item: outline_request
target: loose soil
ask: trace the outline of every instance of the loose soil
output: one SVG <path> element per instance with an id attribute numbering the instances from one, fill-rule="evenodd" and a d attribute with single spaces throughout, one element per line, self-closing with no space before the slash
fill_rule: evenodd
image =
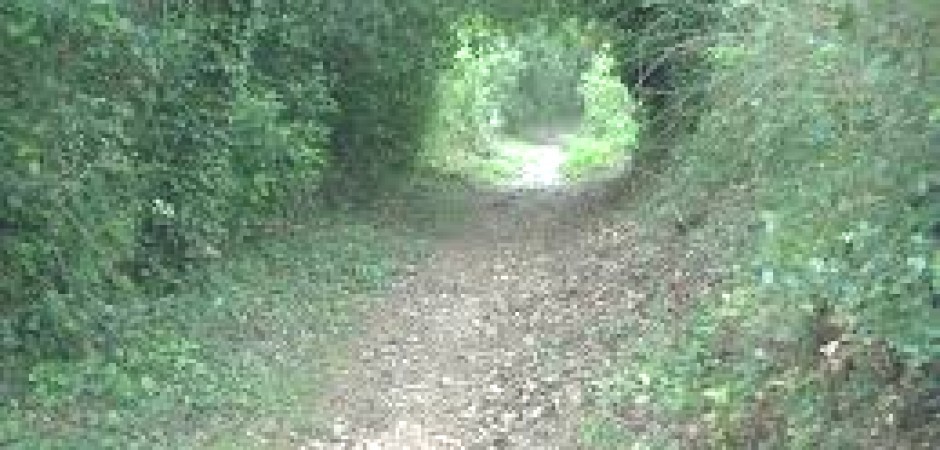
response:
<path id="1" fill-rule="evenodd" d="M 449 449 L 464 448 L 579 449 L 579 423 L 590 397 L 591 382 L 618 360 L 618 346 L 610 331 L 641 324 L 645 306 L 654 299 L 676 301 L 702 285 L 689 269 L 703 264 L 701 255 L 687 254 L 669 245 L 668 232 L 663 239 L 640 238 L 636 222 L 607 212 L 610 194 L 603 183 L 574 190 L 542 189 L 476 193 L 473 202 L 473 214 L 463 230 L 441 240 L 430 258 L 413 268 L 367 309 L 364 333 L 349 347 L 350 362 L 334 374 L 334 381 L 320 408 L 333 419 L 331 436 L 298 444 L 299 449 Z M 668 286 L 653 295 L 652 286 Z"/>

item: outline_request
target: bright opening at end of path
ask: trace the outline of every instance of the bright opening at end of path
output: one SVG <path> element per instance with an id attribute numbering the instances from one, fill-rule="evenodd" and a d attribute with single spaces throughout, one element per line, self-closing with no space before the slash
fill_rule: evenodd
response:
<path id="1" fill-rule="evenodd" d="M 497 149 L 498 153 L 496 157 L 520 162 L 514 177 L 509 179 L 507 185 L 514 188 L 536 189 L 562 187 L 567 181 L 562 169 L 568 157 L 561 143 L 542 144 L 512 140 L 500 144 Z M 571 135 L 562 134 L 558 136 L 567 140 Z"/>

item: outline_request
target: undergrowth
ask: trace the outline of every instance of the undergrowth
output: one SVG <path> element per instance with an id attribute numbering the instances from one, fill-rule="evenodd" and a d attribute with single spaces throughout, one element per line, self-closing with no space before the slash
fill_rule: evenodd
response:
<path id="1" fill-rule="evenodd" d="M 660 324 L 624 344 L 632 349 L 616 373 L 600 383 L 599 412 L 583 429 L 588 443 L 619 448 L 754 448 L 933 448 L 940 440 L 937 399 L 940 388 L 940 194 L 940 124 L 935 116 L 940 103 L 938 11 L 930 2 L 824 2 L 820 1 L 744 3 L 726 11 L 726 21 L 710 48 L 717 74 L 703 87 L 708 99 L 696 131 L 672 150 L 672 164 L 660 184 L 661 192 L 641 201 L 635 216 L 652 228 L 675 223 L 674 241 L 692 246 L 696 236 L 725 237 L 728 247 L 711 246 L 728 275 L 718 292 L 702 295 L 678 323 L 663 310 Z M 731 191 L 739 193 L 734 209 L 719 200 Z M 643 417 L 642 427 L 628 418 Z"/>
<path id="2" fill-rule="evenodd" d="M 108 310 L 110 348 L 80 360 L 44 360 L 28 364 L 12 354 L 2 359 L 6 391 L 0 409 L 0 443 L 7 448 L 242 448 L 273 443 L 272 439 L 302 439 L 316 434 L 329 418 L 312 403 L 331 374 L 329 368 L 343 365 L 342 343 L 355 331 L 357 314 L 368 304 L 363 295 L 382 287 L 402 264 L 423 256 L 428 233 L 443 232 L 462 219 L 460 207 L 440 192 L 427 195 L 420 183 L 412 183 L 399 199 L 404 205 L 382 200 L 367 210 L 359 207 L 327 214 L 320 210 L 319 218 L 293 222 L 271 222 L 237 253 L 190 274 L 191 280 L 177 294 L 157 299 L 144 297 L 129 299 Z"/>

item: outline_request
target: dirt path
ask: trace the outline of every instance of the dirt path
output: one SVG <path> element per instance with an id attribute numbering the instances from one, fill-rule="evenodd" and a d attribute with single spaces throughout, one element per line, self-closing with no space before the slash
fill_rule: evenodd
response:
<path id="1" fill-rule="evenodd" d="M 668 267 L 668 249 L 639 246 L 632 223 L 596 215 L 602 203 L 595 193 L 528 192 L 479 195 L 475 202 L 475 217 L 463 232 L 439 244 L 433 256 L 392 288 L 369 313 L 365 333 L 349 350 L 354 357 L 351 365 L 337 375 L 335 384 L 322 406 L 335 419 L 333 436 L 322 441 L 306 443 L 303 448 L 333 448 L 420 449 L 467 448 L 576 449 L 580 413 L 589 381 L 617 355 L 604 341 L 602 330 L 630 317 L 646 296 L 634 289 L 643 282 L 638 277 L 650 267 Z"/>

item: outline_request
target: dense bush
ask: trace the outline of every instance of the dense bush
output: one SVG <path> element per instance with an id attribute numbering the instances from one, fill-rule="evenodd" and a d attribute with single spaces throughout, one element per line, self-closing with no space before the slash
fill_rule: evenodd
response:
<path id="1" fill-rule="evenodd" d="M 724 9 L 727 22 L 715 31 L 710 51 L 715 72 L 706 85 L 708 100 L 697 113 L 702 119 L 694 134 L 676 148 L 669 194 L 652 200 L 668 209 L 711 214 L 710 224 L 753 223 L 752 234 L 737 236 L 738 251 L 727 263 L 739 268 L 719 295 L 702 300 L 681 332 L 664 328 L 645 339 L 646 350 L 636 352 L 609 390 L 615 408 L 633 407 L 668 416 L 675 426 L 633 437 L 648 442 L 703 440 L 714 446 L 745 447 L 764 445 L 786 448 L 895 448 L 937 442 L 936 407 L 939 316 L 936 307 L 937 215 L 936 196 L 940 159 L 934 136 L 940 126 L 928 113 L 936 109 L 938 41 L 934 30 L 938 12 L 926 2 L 831 2 L 801 1 L 738 5 Z M 753 203 L 750 214 L 735 210 L 705 211 L 718 196 L 744 189 Z M 887 23 L 903 24 L 903 35 L 883 26 Z"/>
<path id="2" fill-rule="evenodd" d="M 578 87 L 581 96 L 582 114 L 577 135 L 566 144 L 566 150 L 568 157 L 563 169 L 570 178 L 576 179 L 598 171 L 603 171 L 621 165 L 625 175 L 637 145 L 640 132 L 637 101 L 615 71 L 616 59 L 610 55 L 608 46 L 597 51 L 593 56 L 590 66 L 581 76 L 581 83 Z"/>
<path id="3" fill-rule="evenodd" d="M 577 117 L 580 113 L 581 97 L 578 91 L 581 73 L 585 71 L 591 50 L 578 41 L 578 22 L 569 20 L 560 29 L 550 29 L 546 24 L 538 22 L 514 29 L 503 28 L 500 23 L 486 16 L 474 15 L 454 23 L 452 33 L 457 39 L 458 46 L 448 70 L 441 75 L 436 94 L 436 118 L 428 138 L 428 145 L 442 147 L 455 152 L 489 153 L 500 134 L 514 134 L 524 127 Z"/>
<path id="4" fill-rule="evenodd" d="M 654 156 L 662 155 L 673 140 L 694 128 L 701 105 L 706 101 L 707 82 L 712 72 L 712 64 L 707 54 L 715 28 L 721 17 L 723 0 L 679 0 L 657 1 L 635 0 L 579 0 L 558 5 L 558 14 L 583 18 L 593 25 L 593 32 L 585 35 L 589 38 L 610 41 L 612 55 L 619 65 L 616 72 L 627 87 L 641 101 L 644 121 L 650 125 L 644 128 L 645 140 L 661 145 L 646 145 L 646 150 Z"/>
<path id="5" fill-rule="evenodd" d="M 470 17 L 453 27 L 460 46 L 453 56 L 454 61 L 441 78 L 436 96 L 437 112 L 433 127 L 428 135 L 427 148 L 451 160 L 462 154 L 486 154 L 492 151 L 499 133 L 504 124 L 506 111 L 505 105 L 509 100 L 519 81 L 520 72 L 526 63 L 522 49 L 515 45 L 512 38 L 497 29 L 484 17 Z"/>
<path id="6" fill-rule="evenodd" d="M 331 123 L 333 135 L 331 156 L 342 178 L 364 180 L 355 188 L 368 191 L 383 174 L 404 172 L 413 164 L 434 111 L 434 94 L 439 72 L 446 66 L 453 49 L 449 26 L 460 8 L 452 7 L 442 0 L 401 2 L 389 0 L 368 3 L 321 0 L 316 2 L 296 2 L 301 15 L 319 34 L 314 46 L 322 51 L 324 67 L 334 76 L 330 93 L 339 106 L 340 112 Z M 343 186 L 339 179 L 331 178 L 331 185 Z"/>
<path id="7" fill-rule="evenodd" d="M 200 4 L 178 1 L 119 2 L 109 1 L 55 2 L 16 0 L 0 6 L 0 78 L 0 143 L 3 147 L 0 210 L 0 285 L 6 349 L 91 350 L 102 326 L 99 309 L 144 287 L 163 290 L 193 264 L 218 255 L 257 221 L 295 211 L 323 186 L 325 176 L 342 170 L 343 177 L 373 178 L 380 166 L 390 171 L 407 165 L 422 133 L 439 60 L 434 58 L 447 41 L 435 19 L 445 11 L 428 2 L 350 4 L 329 1 L 307 2 L 230 1 Z"/>

